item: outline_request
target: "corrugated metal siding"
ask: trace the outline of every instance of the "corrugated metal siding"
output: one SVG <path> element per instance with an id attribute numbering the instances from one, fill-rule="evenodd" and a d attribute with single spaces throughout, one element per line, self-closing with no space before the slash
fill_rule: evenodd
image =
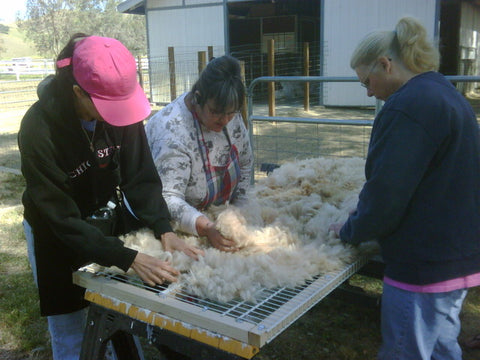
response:
<path id="1" fill-rule="evenodd" d="M 323 18 L 324 40 L 324 53 L 323 76 L 356 76 L 355 72 L 349 67 L 350 56 L 358 42 L 368 33 L 378 29 L 393 30 L 399 18 L 406 16 L 412 16 L 420 20 L 426 28 L 429 35 L 433 38 L 435 27 L 435 20 L 436 0 L 360 0 L 324 0 L 324 14 Z M 375 99 L 367 97 L 365 89 L 361 88 L 358 83 L 345 83 L 337 84 L 329 83 L 324 85 L 324 104 L 328 106 L 371 106 L 375 105 Z"/>

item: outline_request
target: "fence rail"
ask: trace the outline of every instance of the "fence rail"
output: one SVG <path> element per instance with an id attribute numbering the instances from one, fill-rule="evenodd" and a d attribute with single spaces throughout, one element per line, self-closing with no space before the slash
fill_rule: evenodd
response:
<path id="1" fill-rule="evenodd" d="M 328 108 L 314 104 L 308 111 L 304 111 L 303 97 L 290 97 L 274 104 L 278 113 L 274 116 L 267 116 L 269 106 L 266 97 L 254 97 L 255 87 L 268 82 L 296 83 L 347 82 L 359 82 L 356 77 L 286 76 L 265 77 L 253 79 L 247 89 L 247 118 L 251 141 L 255 157 L 255 174 L 259 176 L 263 174 L 262 169 L 269 169 L 290 160 L 318 156 L 366 156 L 371 127 L 376 112 L 382 104 L 378 101 L 375 108 Z M 0 166 L 15 169 L 21 168 L 16 141 L 16 133 L 24 112 L 36 100 L 36 87 L 40 79 L 18 81 L 0 81 L 0 114 L 1 118 L 0 135 Z M 464 82 L 480 82 L 480 76 L 446 76 L 450 81 L 460 84 Z M 480 112 L 480 106 L 476 105 L 476 112 Z"/>
<path id="2" fill-rule="evenodd" d="M 305 112 L 305 117 L 290 116 L 286 111 L 284 116 L 268 116 L 261 114 L 254 114 L 254 108 L 260 108 L 259 112 L 267 112 L 266 106 L 258 106 L 254 101 L 255 88 L 263 83 L 282 82 L 318 83 L 329 82 L 359 82 L 357 77 L 297 76 L 265 76 L 254 79 L 247 89 L 247 118 L 249 134 L 254 154 L 254 172 L 252 176 L 252 182 L 256 176 L 262 176 L 265 171 L 269 171 L 284 162 L 304 158 L 318 156 L 366 156 L 371 129 L 375 115 L 380 109 L 384 102 L 376 101 L 374 110 L 346 109 L 339 111 L 324 111 L 313 117 L 309 117 L 310 112 Z M 480 76 L 445 76 L 448 80 L 454 83 L 465 83 L 480 82 Z M 268 104 L 268 108 L 275 106 L 275 102 L 272 104 Z"/>

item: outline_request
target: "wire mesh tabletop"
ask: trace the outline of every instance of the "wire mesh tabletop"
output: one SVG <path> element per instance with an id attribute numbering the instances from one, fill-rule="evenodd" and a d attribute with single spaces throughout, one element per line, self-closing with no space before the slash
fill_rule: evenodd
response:
<path id="1" fill-rule="evenodd" d="M 74 273 L 74 282 L 87 289 L 108 296 L 117 302 L 123 302 L 166 316 L 187 326 L 192 326 L 240 341 L 253 346 L 260 347 L 269 342 L 317 303 L 354 274 L 367 262 L 367 258 L 359 257 L 339 271 L 318 275 L 299 286 L 291 288 L 281 287 L 262 290 L 257 302 L 253 303 L 245 301 L 235 300 L 223 303 L 189 294 L 175 284 L 158 285 L 154 287 L 146 285 L 138 277 L 103 271 L 95 273 L 91 268 L 86 267 Z M 124 311 L 128 313 L 128 306 Z"/>

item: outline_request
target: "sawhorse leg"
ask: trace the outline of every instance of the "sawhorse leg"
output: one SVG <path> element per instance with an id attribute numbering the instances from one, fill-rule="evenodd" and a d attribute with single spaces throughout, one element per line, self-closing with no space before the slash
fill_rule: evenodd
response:
<path id="1" fill-rule="evenodd" d="M 105 355 L 106 345 L 109 340 L 112 340 L 113 346 L 119 360 L 143 360 L 141 354 L 141 349 L 138 348 L 133 335 L 144 337 L 151 344 L 155 346 L 161 351 L 165 345 L 175 352 L 192 360 L 244 360 L 244 358 L 208 345 L 193 339 L 178 334 L 174 332 L 163 329 L 132 318 L 116 311 L 105 308 L 94 303 L 91 303 L 88 315 L 86 329 L 81 351 L 80 360 L 103 360 Z"/>
<path id="2" fill-rule="evenodd" d="M 80 360 L 104 360 L 107 342 L 111 339 L 118 360 L 143 360 L 140 355 L 141 351 L 138 347 L 131 333 L 123 331 L 125 324 L 118 320 L 115 313 L 92 303 L 89 309 L 86 328 L 84 335 L 84 339 L 80 356 Z"/>

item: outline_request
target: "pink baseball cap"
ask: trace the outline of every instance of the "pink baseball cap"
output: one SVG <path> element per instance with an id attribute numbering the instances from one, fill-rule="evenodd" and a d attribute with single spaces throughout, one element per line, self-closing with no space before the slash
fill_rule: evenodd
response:
<path id="1" fill-rule="evenodd" d="M 78 83 L 90 96 L 97 110 L 106 122 L 115 126 L 124 126 L 133 124 L 143 120 L 150 114 L 151 110 L 150 104 L 137 80 L 137 69 L 134 57 L 122 43 L 116 39 L 96 36 L 90 36 L 78 41 L 75 45 L 72 62 L 74 77 Z"/>

